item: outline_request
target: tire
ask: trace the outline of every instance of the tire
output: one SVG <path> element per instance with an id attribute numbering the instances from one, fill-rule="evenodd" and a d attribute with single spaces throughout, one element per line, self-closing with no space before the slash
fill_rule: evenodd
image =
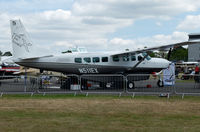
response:
<path id="1" fill-rule="evenodd" d="M 70 91 L 71 82 L 71 78 L 69 78 L 65 80 L 64 79 L 63 83 L 62 83 L 60 88 L 63 89 L 69 89 Z"/>
<path id="2" fill-rule="evenodd" d="M 160 87 L 164 87 L 164 84 L 162 80 L 158 80 L 157 84 L 159 88 Z"/>
<path id="3" fill-rule="evenodd" d="M 128 89 L 135 89 L 135 85 L 134 82 L 128 82 L 127 85 Z"/>
<path id="4" fill-rule="evenodd" d="M 81 79 L 81 90 L 88 90 L 87 81 L 86 79 Z"/>

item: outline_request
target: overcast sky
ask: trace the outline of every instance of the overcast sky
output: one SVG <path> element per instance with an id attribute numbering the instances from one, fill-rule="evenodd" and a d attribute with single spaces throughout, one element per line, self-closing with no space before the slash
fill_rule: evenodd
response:
<path id="1" fill-rule="evenodd" d="M 90 51 L 109 51 L 111 50 L 116 51 L 127 49 L 135 49 L 142 48 L 145 46 L 149 47 L 178 42 L 185 41 L 188 39 L 187 33 L 200 33 L 200 0 L 0 0 L 0 50 L 5 51 L 12 50 L 11 43 L 9 20 L 12 19 L 21 19 L 26 29 L 29 33 L 35 45 L 44 52 L 49 53 L 59 53 L 66 50 L 70 47 L 75 46 L 84 46 Z"/>

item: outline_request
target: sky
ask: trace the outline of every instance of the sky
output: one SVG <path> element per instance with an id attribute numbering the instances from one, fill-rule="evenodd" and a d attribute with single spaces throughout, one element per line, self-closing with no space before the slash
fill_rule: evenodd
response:
<path id="1" fill-rule="evenodd" d="M 69 49 L 71 47 L 78 46 L 87 48 L 91 52 L 120 51 L 124 51 L 125 49 L 134 50 L 139 48 L 150 47 L 174 43 L 178 42 L 187 41 L 189 33 L 200 33 L 200 0 L 0 0 L 0 50 L 4 52 L 7 51 L 12 51 L 10 29 L 9 21 L 12 19 L 20 19 L 24 25 L 38 51 L 47 53 L 48 54 L 58 54 Z"/>

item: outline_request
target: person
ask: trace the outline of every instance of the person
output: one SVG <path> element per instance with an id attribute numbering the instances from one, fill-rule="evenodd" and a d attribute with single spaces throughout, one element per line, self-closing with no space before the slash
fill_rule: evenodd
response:
<path id="1" fill-rule="evenodd" d="M 198 63 L 195 68 L 195 74 L 199 74 L 199 70 Z"/>
<path id="2" fill-rule="evenodd" d="M 196 64 L 195 71 L 195 77 L 194 78 L 195 82 L 199 82 L 199 69 L 198 64 Z"/>

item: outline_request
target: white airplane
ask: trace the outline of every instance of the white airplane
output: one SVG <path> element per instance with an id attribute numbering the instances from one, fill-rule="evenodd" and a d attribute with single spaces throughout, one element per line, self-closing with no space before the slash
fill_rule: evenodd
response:
<path id="1" fill-rule="evenodd" d="M 161 58 L 152 58 L 145 53 L 147 51 L 170 48 L 171 49 L 176 46 L 180 46 L 184 45 L 195 44 L 199 42 L 189 41 L 173 44 L 162 46 L 137 50 L 129 51 L 118 53 L 108 52 L 110 53 L 90 53 L 86 52 L 84 48 L 78 48 L 69 53 L 58 55 L 39 56 L 36 49 L 34 49 L 34 45 L 31 40 L 22 23 L 20 20 L 11 20 L 10 23 L 11 28 L 12 42 L 14 62 L 20 65 L 28 67 L 37 68 L 41 70 L 47 70 L 65 73 L 66 74 L 124 74 L 122 75 L 131 74 L 150 74 L 153 72 L 158 72 L 168 67 L 171 62 L 165 59 Z M 142 78 L 138 80 L 145 79 Z M 144 78 L 147 79 L 149 78 Z"/>
<path id="2" fill-rule="evenodd" d="M 12 56 L 1 56 L 0 59 L 0 74 L 1 76 L 10 75 L 16 75 L 18 72 L 19 74 L 20 66 L 12 61 Z M 1 79 L 3 78 L 2 76 Z"/>

